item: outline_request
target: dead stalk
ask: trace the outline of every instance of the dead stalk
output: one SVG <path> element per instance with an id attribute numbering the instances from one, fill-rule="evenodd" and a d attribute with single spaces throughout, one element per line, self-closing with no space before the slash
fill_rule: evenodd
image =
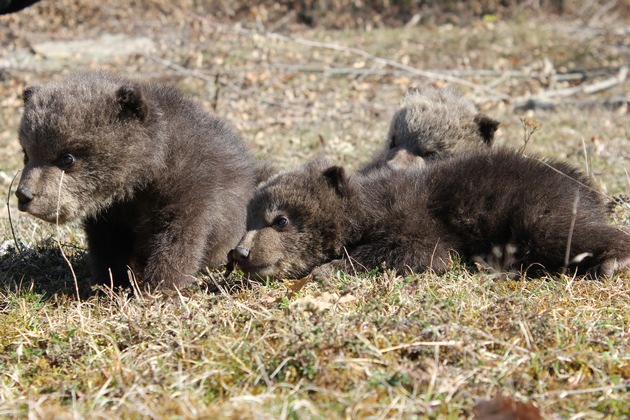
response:
<path id="1" fill-rule="evenodd" d="M 12 220 L 10 205 L 10 199 L 12 187 L 15 180 L 20 172 L 19 170 L 14 176 L 10 184 L 6 202 L 7 209 L 9 222 L 15 246 L 19 254 L 22 254 L 22 250 L 20 245 L 17 239 Z"/>
<path id="2" fill-rule="evenodd" d="M 565 274 L 568 267 L 571 247 L 572 237 L 576 219 L 577 213 L 577 206 L 579 202 L 579 191 L 578 191 L 575 198 L 572 211 L 572 217 L 569 232 L 565 253 L 564 266 L 562 269 L 562 274 Z"/>
<path id="3" fill-rule="evenodd" d="M 55 222 L 56 230 L 56 241 L 59 249 L 63 258 L 67 264 L 71 272 L 74 282 L 76 295 L 79 303 L 81 301 L 80 296 L 77 277 L 72 265 L 65 253 L 61 244 L 60 239 L 59 217 L 60 197 L 63 179 L 65 172 L 66 171 L 62 171 L 59 183 L 56 212 L 56 224 Z"/>
<path id="4" fill-rule="evenodd" d="M 523 146 L 519 151 L 520 154 L 524 154 L 525 149 L 533 134 L 541 129 L 541 126 L 539 122 L 531 118 L 526 117 L 522 117 L 520 120 L 523 126 L 524 130 L 524 142 Z"/>

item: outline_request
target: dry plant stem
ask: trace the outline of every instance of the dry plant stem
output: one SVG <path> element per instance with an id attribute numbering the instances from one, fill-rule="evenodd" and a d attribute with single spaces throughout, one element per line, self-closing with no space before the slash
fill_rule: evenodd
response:
<path id="1" fill-rule="evenodd" d="M 128 269 L 127 273 L 128 273 L 130 284 L 134 294 L 138 299 L 143 300 L 143 295 L 134 272 L 133 272 L 129 266 L 126 268 Z M 112 281 L 112 289 L 113 287 L 113 279 Z"/>
<path id="2" fill-rule="evenodd" d="M 15 246 L 19 254 L 22 254 L 22 250 L 20 245 L 17 239 L 12 219 L 10 207 L 10 200 L 11 192 L 13 184 L 19 173 L 19 170 L 14 176 L 10 184 L 6 202 L 8 218 Z"/>
<path id="3" fill-rule="evenodd" d="M 585 184 L 578 180 L 573 178 L 550 165 L 542 159 L 533 157 L 537 160 L 543 164 L 557 173 L 577 183 L 581 186 L 594 192 L 595 192 L 603 197 L 607 199 L 609 199 L 608 195 L 600 191 Z M 524 157 L 531 159 L 533 158 L 524 154 Z"/>
<path id="4" fill-rule="evenodd" d="M 78 285 L 78 281 L 75 272 L 71 263 L 67 257 L 64 251 L 60 241 L 60 232 L 58 218 L 59 220 L 59 215 L 60 197 L 63 179 L 65 172 L 66 171 L 62 171 L 61 174 L 59 184 L 57 200 L 56 217 L 56 224 L 55 222 L 57 236 L 56 239 L 57 244 L 63 258 L 67 264 L 71 272 L 74 282 L 77 299 L 78 303 L 81 301 L 80 296 Z"/>
<path id="5" fill-rule="evenodd" d="M 536 120 L 526 117 L 520 119 L 524 129 L 524 142 L 523 146 L 519 151 L 519 153 L 524 155 L 525 149 L 533 134 L 541 128 L 540 124 Z"/>
<path id="6" fill-rule="evenodd" d="M 220 80 L 220 76 L 221 76 L 220 72 L 217 72 L 214 79 L 214 89 L 215 89 L 212 102 L 212 108 L 214 112 L 217 112 L 218 108 L 218 103 L 220 95 L 220 87 L 221 89 Z"/>
<path id="7" fill-rule="evenodd" d="M 582 138 L 582 143 L 585 161 L 585 167 L 586 165 L 585 171 L 587 175 L 592 176 L 592 171 L 591 167 L 590 156 L 589 156 L 584 138 Z"/>
<path id="8" fill-rule="evenodd" d="M 577 214 L 577 207 L 580 198 L 579 191 L 576 195 L 572 211 L 572 217 L 568 235 L 566 248 L 565 253 L 564 268 L 563 266 L 562 272 L 563 276 L 565 274 L 569 264 L 569 260 L 571 247 L 572 237 L 575 225 L 575 222 Z"/>

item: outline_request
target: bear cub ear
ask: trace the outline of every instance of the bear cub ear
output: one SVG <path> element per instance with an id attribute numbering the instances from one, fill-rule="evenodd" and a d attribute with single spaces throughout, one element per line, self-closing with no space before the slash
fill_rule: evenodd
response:
<path id="1" fill-rule="evenodd" d="M 501 123 L 491 118 L 484 114 L 478 114 L 474 116 L 474 121 L 477 125 L 482 138 L 487 145 L 492 145 L 494 139 L 494 135 L 500 124 Z"/>
<path id="2" fill-rule="evenodd" d="M 143 122 L 148 113 L 147 105 L 145 102 L 139 89 L 132 86 L 121 86 L 116 93 L 116 98 L 120 108 L 119 116 L 122 120 L 135 119 Z"/>
<path id="3" fill-rule="evenodd" d="M 324 171 L 323 175 L 329 185 L 334 188 L 336 193 L 341 197 L 346 197 L 348 193 L 348 180 L 344 168 L 339 166 L 332 166 Z"/>
<path id="4" fill-rule="evenodd" d="M 403 97 L 403 98 L 407 98 L 413 96 L 420 95 L 421 93 L 421 88 L 415 87 L 411 87 L 407 89 Z"/>
<path id="5" fill-rule="evenodd" d="M 24 105 L 28 105 L 29 104 L 34 93 L 36 93 L 39 89 L 39 87 L 35 86 L 32 86 L 24 88 L 22 95 Z"/>

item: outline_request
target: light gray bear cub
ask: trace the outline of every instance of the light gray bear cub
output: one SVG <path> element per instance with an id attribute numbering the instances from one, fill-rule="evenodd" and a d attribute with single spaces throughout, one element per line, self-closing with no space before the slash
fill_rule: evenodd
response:
<path id="1" fill-rule="evenodd" d="M 19 131 L 19 139 L 24 152 L 24 168 L 16 194 L 20 210 L 52 223 L 82 222 L 87 235 L 90 268 L 93 282 L 125 286 L 129 284 L 128 267 L 151 287 L 177 288 L 189 285 L 202 265 L 219 266 L 225 262 L 227 252 L 237 243 L 245 230 L 246 206 L 255 186 L 255 163 L 231 124 L 203 110 L 172 87 L 150 83 L 141 83 L 101 72 L 88 72 L 73 75 L 60 81 L 24 89 L 25 108 Z"/>
<path id="2" fill-rule="evenodd" d="M 491 147 L 499 123 L 486 115 L 479 113 L 472 101 L 464 97 L 454 88 L 440 88 L 425 87 L 421 89 L 409 89 L 403 98 L 400 107 L 392 118 L 385 146 L 360 172 L 365 172 L 386 165 L 395 168 L 405 168 L 422 167 L 425 163 L 450 157 L 468 151 Z"/>
<path id="3" fill-rule="evenodd" d="M 424 167 L 428 163 L 432 163 L 466 154 L 490 149 L 494 142 L 494 135 L 500 123 L 486 115 L 479 112 L 471 100 L 462 96 L 458 90 L 452 87 L 440 88 L 425 87 L 409 89 L 403 98 L 400 107 L 392 118 L 385 147 L 366 165 L 358 172 L 365 175 L 372 170 L 386 166 L 395 169 L 416 169 Z M 590 176 L 583 173 L 573 166 L 563 161 L 531 156 L 543 164 L 572 179 L 578 184 L 599 192 L 598 183 Z M 589 194 L 584 198 L 597 207 L 609 206 L 610 200 L 601 192 L 597 194 Z"/>

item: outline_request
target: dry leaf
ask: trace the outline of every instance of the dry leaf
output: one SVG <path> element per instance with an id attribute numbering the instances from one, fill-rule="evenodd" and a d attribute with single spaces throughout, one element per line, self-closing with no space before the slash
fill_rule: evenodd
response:
<path id="1" fill-rule="evenodd" d="M 335 293 L 324 292 L 319 295 L 314 297 L 306 296 L 308 297 L 299 298 L 292 302 L 290 306 L 293 308 L 306 309 L 310 307 L 314 307 L 318 310 L 325 310 L 330 308 L 336 304 L 348 303 L 356 300 L 356 297 L 350 294 L 343 295 L 342 297 Z"/>
<path id="2" fill-rule="evenodd" d="M 476 420 L 537 420 L 542 419 L 539 408 L 535 406 L 530 402 L 525 403 L 514 399 L 508 396 L 504 396 L 499 393 L 491 400 L 481 400 L 474 406 L 473 411 Z"/>

